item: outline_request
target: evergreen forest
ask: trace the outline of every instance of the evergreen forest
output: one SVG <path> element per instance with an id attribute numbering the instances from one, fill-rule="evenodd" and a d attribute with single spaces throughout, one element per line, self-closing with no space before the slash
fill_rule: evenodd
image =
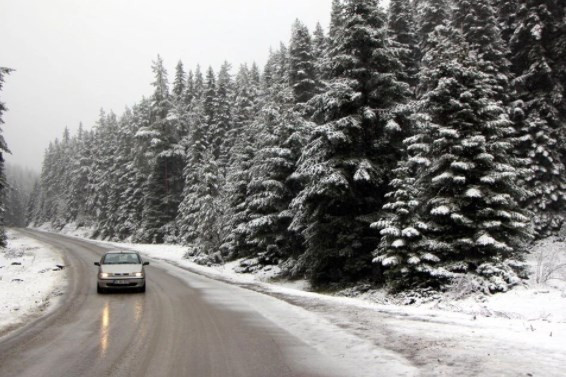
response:
<path id="1" fill-rule="evenodd" d="M 152 64 L 154 91 L 120 114 L 103 111 L 92 129 L 80 127 L 74 135 L 67 129 L 46 149 L 41 175 L 23 206 L 24 223 L 37 226 L 49 222 L 57 229 L 71 223 L 95 228 L 94 237 L 143 243 L 172 243 L 186 245 L 190 256 L 203 263 L 220 263 L 241 258 L 256 259 L 260 265 L 278 265 L 287 279 L 306 278 L 316 287 L 341 286 L 363 282 L 397 291 L 425 289 L 442 290 L 464 278 L 472 281 L 478 291 L 500 292 L 520 283 L 525 276 L 524 259 L 531 241 L 557 233 L 564 223 L 566 196 L 566 53 L 566 4 L 561 0 L 391 0 L 386 10 L 375 0 L 333 0 L 329 27 L 309 30 L 299 19 L 291 27 L 290 39 L 271 51 L 266 65 L 246 64 L 234 68 L 228 61 L 218 68 L 185 67 L 180 60 L 170 72 L 159 55 Z M 6 146 L 0 135 L 0 169 Z M 0 185 L 3 203 L 7 201 L 2 177 Z M 0 90 L 4 72 L 0 69 Z"/>

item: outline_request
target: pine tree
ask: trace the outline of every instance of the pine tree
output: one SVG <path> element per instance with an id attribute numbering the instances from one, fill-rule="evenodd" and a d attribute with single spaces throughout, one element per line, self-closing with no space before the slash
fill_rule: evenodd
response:
<path id="1" fill-rule="evenodd" d="M 146 141 L 144 136 L 138 137 L 138 130 L 148 127 L 151 109 L 151 104 L 149 99 L 143 99 L 140 103 L 133 107 L 131 123 L 125 125 L 133 136 L 133 147 L 128 151 L 129 157 L 129 162 L 126 168 L 126 173 L 124 177 L 128 183 L 126 190 L 122 194 L 122 202 L 119 210 L 123 217 L 120 234 L 124 237 L 128 237 L 134 235 L 138 238 L 143 238 L 135 232 L 142 230 L 142 225 L 144 202 L 144 194 L 147 178 L 150 173 L 150 164 L 146 157 Z"/>
<path id="2" fill-rule="evenodd" d="M 190 115 L 193 126 L 193 133 L 183 141 L 187 151 L 186 163 L 183 172 L 185 183 L 177 220 L 180 240 L 185 244 L 205 247 L 204 253 L 220 246 L 216 222 L 221 214 L 217 212 L 216 199 L 219 193 L 218 170 L 210 147 L 209 126 L 205 107 L 206 97 L 195 104 Z M 201 246 L 201 241 L 207 244 Z"/>
<path id="3" fill-rule="evenodd" d="M 412 2 L 409 0 L 392 0 L 389 5 L 388 12 L 388 28 L 390 38 L 395 42 L 395 46 L 400 48 L 400 59 L 405 68 L 402 71 L 401 79 L 409 84 L 413 87 L 416 85 L 419 59 L 418 40 L 416 33 L 416 22 L 414 18 Z"/>
<path id="4" fill-rule="evenodd" d="M 225 62 L 222 66 L 219 72 L 214 105 L 215 120 L 212 129 L 212 139 L 213 155 L 218 164 L 218 167 L 222 172 L 227 165 L 229 157 L 228 153 L 231 147 L 231 141 L 228 137 L 233 122 L 232 115 L 234 91 L 232 79 L 230 72 L 231 68 L 229 63 Z"/>
<path id="5" fill-rule="evenodd" d="M 6 143 L 2 134 L 0 132 L 0 247 L 4 247 L 6 244 L 6 237 L 4 229 L 4 217 L 6 194 L 6 187 L 7 187 L 4 169 L 4 160 L 3 153 L 10 153 Z M 0 67 L 0 92 L 2 90 L 6 74 L 7 75 L 14 70 L 4 67 Z M 4 124 L 2 117 L 3 113 L 7 110 L 4 103 L 0 101 L 0 125 Z"/>
<path id="6" fill-rule="evenodd" d="M 499 24 L 501 31 L 502 38 L 506 45 L 508 45 L 516 27 L 516 16 L 518 9 L 518 4 L 517 0 L 501 0 L 493 3 L 497 6 L 497 12 Z"/>
<path id="7" fill-rule="evenodd" d="M 302 233 L 306 241 L 306 251 L 300 263 L 314 283 L 355 279 L 368 275 L 371 269 L 371 252 L 373 247 L 366 217 L 380 209 L 389 175 L 399 153 L 391 142 L 388 131 L 397 131 L 398 126 L 389 120 L 384 110 L 403 100 L 408 95 L 408 86 L 396 80 L 397 72 L 402 66 L 388 46 L 385 25 L 385 17 L 375 0 L 351 0 L 338 5 L 342 8 L 339 25 L 333 25 L 335 35 L 330 52 L 331 78 L 327 92 L 313 98 L 314 118 L 320 125 L 314 129 L 312 137 L 304 150 L 293 178 L 303 186 L 293 204 L 295 215 L 291 229 Z"/>
<path id="8" fill-rule="evenodd" d="M 241 246 L 245 244 L 245 234 L 237 231 L 241 224 L 249 220 L 249 211 L 246 206 L 247 188 L 250 178 L 250 170 L 252 166 L 252 160 L 256 153 L 256 129 L 250 126 L 259 108 L 258 104 L 259 100 L 260 80 L 257 67 L 254 63 L 249 71 L 244 64 L 240 69 L 236 77 L 236 84 L 233 117 L 233 125 L 229 133 L 228 138 L 231 147 L 228 153 L 229 157 L 226 169 L 226 182 L 222 191 L 223 201 L 227 207 L 222 221 L 223 227 L 223 242 L 221 249 L 224 256 L 231 259 L 241 254 Z"/>
<path id="9" fill-rule="evenodd" d="M 564 97 L 564 65 L 565 49 L 563 44 L 561 49 L 554 44 L 564 40 L 564 11 L 564 7 L 557 1 L 533 1 L 521 0 L 518 7 L 517 20 L 517 27 L 511 38 L 512 62 L 512 70 L 516 77 L 514 82 L 518 92 L 518 99 L 514 104 L 513 113 L 519 124 L 519 135 L 522 142 L 518 149 L 519 156 L 528 158 L 531 174 L 525 178 L 532 194 L 522 202 L 526 207 L 535 212 L 534 223 L 539 237 L 558 231 L 564 220 L 563 214 L 566 192 L 565 160 L 560 141 L 564 138 L 566 115 L 566 101 Z"/>
<path id="10" fill-rule="evenodd" d="M 201 70 L 200 66 L 198 64 L 195 71 L 194 88 L 194 97 L 197 98 L 201 98 L 204 94 L 205 87 L 204 80 Z"/>
<path id="11" fill-rule="evenodd" d="M 188 109 L 192 102 L 195 96 L 195 86 L 194 75 L 192 71 L 189 71 L 188 75 L 187 76 L 187 81 L 185 87 L 184 98 L 185 110 L 189 110 Z"/>
<path id="12" fill-rule="evenodd" d="M 460 0 L 454 11 L 453 18 L 453 26 L 460 29 L 469 49 L 476 55 L 481 70 L 493 77 L 494 83 L 491 88 L 499 93 L 499 98 L 506 102 L 509 91 L 509 70 L 510 64 L 508 60 L 509 52 L 501 35 L 501 30 L 496 15 L 497 14 L 491 0 Z"/>
<path id="13" fill-rule="evenodd" d="M 450 9 L 451 2 L 448 0 L 418 0 L 417 11 L 419 47 L 421 52 L 421 57 L 427 52 L 430 47 L 429 44 L 429 36 L 434 31 L 437 26 L 446 25 L 451 18 Z"/>
<path id="14" fill-rule="evenodd" d="M 37 182 L 37 175 L 32 171 L 24 169 L 17 165 L 6 164 L 5 169 L 8 186 L 5 219 L 5 225 L 13 227 L 26 227 L 26 218 L 27 204 L 33 190 L 34 183 Z"/>
<path id="15" fill-rule="evenodd" d="M 294 196 L 293 184 L 289 179 L 295 168 L 296 163 L 305 144 L 307 128 L 300 114 L 293 110 L 294 100 L 294 91 L 287 84 L 274 87 L 269 94 L 265 104 L 251 126 L 257 139 L 256 150 L 251 161 L 242 212 L 246 215 L 235 230 L 236 238 L 240 240 L 237 250 L 239 256 L 258 256 L 261 264 L 277 264 L 290 257 L 297 258 L 302 252 L 302 238 L 296 233 L 288 229 L 293 216 L 289 206 Z"/>
<path id="16" fill-rule="evenodd" d="M 332 5 L 331 12 L 329 33 L 328 40 L 332 43 L 338 42 L 337 40 L 338 34 L 341 28 L 343 28 L 343 12 L 344 8 L 343 3 L 342 5 L 343 0 L 332 0 Z"/>
<path id="17" fill-rule="evenodd" d="M 93 173 L 92 168 L 93 162 L 90 145 L 93 135 L 89 132 L 83 132 L 81 123 L 79 128 L 79 132 L 75 140 L 75 152 L 76 154 L 72 160 L 71 167 L 67 198 L 70 218 L 75 221 L 80 225 L 88 224 L 92 220 L 90 214 L 87 210 L 85 188 L 88 187 L 89 178 Z"/>
<path id="18" fill-rule="evenodd" d="M 93 152 L 93 160 L 92 175 L 90 185 L 90 189 L 92 193 L 90 198 L 97 229 L 96 236 L 100 236 L 103 238 L 111 238 L 113 235 L 113 229 L 111 217 L 114 214 L 116 199 L 112 190 L 115 183 L 114 160 L 117 147 L 116 142 L 118 127 L 118 122 L 115 114 L 111 113 L 107 114 L 102 111 L 94 134 L 94 143 L 98 146 Z M 59 177 L 61 174 L 55 174 Z"/>
<path id="19" fill-rule="evenodd" d="M 320 81 L 325 77 L 326 57 L 327 57 L 328 43 L 329 43 L 324 31 L 320 23 L 317 23 L 316 27 L 313 33 L 312 53 L 313 55 L 315 67 L 315 74 L 316 78 Z"/>
<path id="20" fill-rule="evenodd" d="M 40 184 L 39 180 L 36 180 L 34 186 L 27 203 L 26 216 L 26 225 L 34 225 L 34 223 L 39 216 L 39 211 L 41 210 L 40 205 L 40 199 L 41 191 Z"/>
<path id="21" fill-rule="evenodd" d="M 307 27 L 298 20 L 293 24 L 291 41 L 289 47 L 289 82 L 293 91 L 296 103 L 304 103 L 311 99 L 316 91 L 315 62 L 313 55 L 311 37 Z"/>
<path id="22" fill-rule="evenodd" d="M 172 92 L 176 103 L 182 102 L 185 100 L 184 96 L 186 92 L 187 78 L 184 69 L 182 61 L 179 61 L 176 67 L 175 78 L 173 84 L 173 88 Z"/>
<path id="23" fill-rule="evenodd" d="M 261 80 L 261 76 L 257 64 L 254 62 L 251 67 L 249 76 L 251 84 L 257 87 L 259 87 Z"/>
<path id="24" fill-rule="evenodd" d="M 265 93 L 269 92 L 271 88 L 277 85 L 286 85 L 289 81 L 289 55 L 288 50 L 284 43 L 280 43 L 279 49 L 275 51 L 270 50 L 270 54 L 267 62 L 264 68 L 262 79 L 262 86 Z"/>
<path id="25" fill-rule="evenodd" d="M 492 72 L 484 72 L 482 62 L 469 52 L 474 50 L 458 30 L 442 27 L 436 29 L 429 41 L 432 47 L 425 57 L 421 80 L 425 93 L 422 98 L 426 112 L 414 116 L 417 121 L 416 134 L 406 140 L 411 159 L 401 165 L 398 177 L 392 183 L 393 189 L 387 209 L 392 211 L 392 217 L 374 225 L 381 228 L 383 238 L 374 260 L 386 269 L 392 286 L 398 289 L 424 287 L 440 288 L 469 272 L 480 277 L 479 287 L 491 291 L 504 291 L 519 281 L 523 271 L 520 261 L 524 251 L 524 242 L 528 234 L 528 219 L 517 201 L 524 193 L 524 189 L 517 183 L 518 173 L 516 160 L 513 155 L 514 128 L 497 96 L 497 85 Z"/>
<path id="26" fill-rule="evenodd" d="M 151 99 L 150 125 L 146 128 L 142 128 L 137 132 L 138 137 L 146 137 L 151 155 L 150 172 L 145 190 L 145 201 L 143 215 L 143 232 L 139 235 L 146 241 L 157 243 L 163 242 L 167 234 L 176 232 L 174 228 L 174 221 L 176 217 L 183 186 L 182 174 L 183 164 L 183 152 L 179 145 L 180 139 L 179 130 L 174 122 L 169 119 L 169 114 L 171 110 L 171 104 L 166 70 L 159 55 L 153 66 L 155 78 L 154 85 L 154 93 Z"/>
<path id="27" fill-rule="evenodd" d="M 261 77 L 262 81 L 262 88 L 267 91 L 274 83 L 274 78 L 276 67 L 276 55 L 271 48 L 270 50 L 268 59 L 263 70 L 263 73 Z"/>

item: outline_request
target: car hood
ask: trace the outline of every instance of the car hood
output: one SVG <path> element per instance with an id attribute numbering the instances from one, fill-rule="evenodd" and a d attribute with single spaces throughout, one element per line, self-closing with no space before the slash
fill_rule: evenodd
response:
<path id="1" fill-rule="evenodd" d="M 119 264 L 115 265 L 101 265 L 100 270 L 104 273 L 129 273 L 142 272 L 143 266 L 140 264 Z"/>

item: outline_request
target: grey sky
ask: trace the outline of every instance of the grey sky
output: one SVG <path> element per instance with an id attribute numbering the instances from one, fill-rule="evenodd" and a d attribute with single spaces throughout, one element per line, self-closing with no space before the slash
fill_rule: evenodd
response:
<path id="1" fill-rule="evenodd" d="M 171 77 L 178 59 L 182 60 L 188 69 L 199 63 L 204 67 L 211 65 L 216 69 L 227 59 L 235 68 L 241 63 L 255 61 L 263 67 L 271 45 L 277 47 L 280 41 L 289 42 L 291 24 L 298 17 L 312 30 L 318 20 L 326 28 L 329 20 L 331 0 L 50 0 L 0 0 L 0 65 L 17 69 L 7 79 L 1 97 L 10 110 L 4 115 L 4 134 L 13 155 L 7 157 L 8 161 L 39 170 L 45 149 L 50 142 L 61 135 L 65 126 L 75 132 L 81 120 L 88 129 L 96 122 L 100 108 L 121 113 L 125 107 L 136 102 L 143 96 L 151 93 L 150 84 L 152 80 L 151 63 L 159 52 L 164 59 Z"/>

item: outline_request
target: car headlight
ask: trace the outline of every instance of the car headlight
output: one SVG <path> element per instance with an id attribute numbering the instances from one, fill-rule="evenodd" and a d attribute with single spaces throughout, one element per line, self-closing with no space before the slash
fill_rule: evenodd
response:
<path id="1" fill-rule="evenodd" d="M 135 272 L 135 277 L 141 278 L 145 277 L 144 276 L 143 272 L 137 272 L 136 274 Z"/>
<path id="2" fill-rule="evenodd" d="M 100 278 L 107 278 L 111 275 L 108 273 L 101 273 L 99 274 Z"/>

